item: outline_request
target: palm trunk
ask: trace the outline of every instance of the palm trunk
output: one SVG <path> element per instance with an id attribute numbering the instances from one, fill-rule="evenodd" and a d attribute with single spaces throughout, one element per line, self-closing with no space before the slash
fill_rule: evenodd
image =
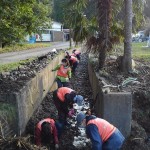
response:
<path id="1" fill-rule="evenodd" d="M 147 46 L 150 47 L 150 31 L 149 33 L 149 37 Z"/>
<path id="2" fill-rule="evenodd" d="M 107 51 L 111 48 L 109 47 L 110 37 L 110 26 L 111 20 L 112 4 L 112 0 L 98 0 L 98 14 L 99 28 L 100 36 L 99 55 L 99 69 L 102 69 L 105 63 L 106 55 Z"/>
<path id="3" fill-rule="evenodd" d="M 132 71 L 132 0 L 124 0 L 125 4 L 125 33 L 124 48 L 123 64 L 122 70 L 123 69 L 124 72 L 128 72 L 127 73 Z"/>
<path id="4" fill-rule="evenodd" d="M 70 35 L 70 48 L 72 48 L 72 37 L 71 28 L 69 29 Z"/>
<path id="5" fill-rule="evenodd" d="M 2 48 L 2 42 L 0 40 L 0 48 Z"/>
<path id="6" fill-rule="evenodd" d="M 0 48 L 2 48 L 2 40 L 0 38 Z"/>

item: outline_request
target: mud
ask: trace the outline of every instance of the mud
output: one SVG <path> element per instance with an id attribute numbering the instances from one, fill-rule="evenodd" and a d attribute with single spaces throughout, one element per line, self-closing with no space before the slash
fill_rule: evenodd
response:
<path id="1" fill-rule="evenodd" d="M 87 55 L 83 55 L 81 60 L 75 73 L 72 78 L 70 82 L 70 88 L 74 89 L 79 94 L 83 96 L 86 101 L 91 102 L 92 100 L 92 93 L 90 85 L 88 76 L 87 63 Z M 30 135 L 34 136 L 35 125 L 42 119 L 49 117 L 54 119 L 57 120 L 57 112 L 54 104 L 52 98 L 52 93 L 48 93 L 46 97 L 43 101 L 41 105 L 39 107 L 34 113 L 33 117 L 30 120 L 27 126 L 26 133 L 30 134 Z M 74 136 L 78 136 L 79 134 L 78 130 L 76 127 L 73 127 L 65 129 L 60 139 L 60 150 L 73 150 L 82 149 L 82 150 L 86 149 L 86 150 L 90 149 L 89 145 L 88 144 L 83 148 L 75 148 L 77 147 L 73 146 Z M 34 142 L 34 140 L 32 137 L 32 142 Z"/>
<path id="2" fill-rule="evenodd" d="M 132 128 L 130 137 L 126 138 L 126 140 L 122 149 L 125 150 L 150 150 L 150 94 L 150 63 L 146 63 L 140 60 L 136 60 L 136 71 L 129 75 L 121 73 L 118 68 L 116 62 L 108 59 L 105 68 L 101 74 L 108 84 L 116 85 L 120 85 L 126 78 L 130 77 L 137 78 L 138 82 L 130 83 L 123 87 L 119 90 L 115 88 L 111 88 L 111 91 L 131 91 L 133 94 L 133 102 L 132 123 Z M 70 87 L 77 91 L 80 94 L 88 101 L 92 104 L 92 93 L 88 77 L 87 64 L 87 55 L 82 55 L 81 61 L 77 69 L 75 74 L 71 80 Z M 48 93 L 46 97 L 42 103 L 39 107 L 35 112 L 27 125 L 26 134 L 30 134 L 31 137 L 30 140 L 31 145 L 34 144 L 34 133 L 35 125 L 42 119 L 48 117 L 55 118 L 53 119 L 57 120 L 57 112 L 52 99 L 52 93 Z M 71 128 L 65 130 L 61 137 L 60 142 L 60 149 L 65 150 L 74 150 L 78 149 L 73 146 L 73 138 L 79 134 L 76 128 Z M 82 150 L 87 149 L 85 150 L 91 149 L 89 145 L 85 147 L 80 149 Z"/>
<path id="3" fill-rule="evenodd" d="M 7 93 L 19 91 L 25 84 L 28 81 L 35 76 L 37 72 L 38 72 L 44 68 L 48 65 L 50 60 L 51 60 L 55 57 L 56 57 L 59 52 L 63 51 L 65 51 L 61 49 L 57 49 L 57 51 L 53 52 L 49 52 L 47 55 L 43 56 L 41 56 L 30 62 L 26 63 L 20 63 L 20 66 L 14 70 L 13 70 L 9 72 L 4 72 L 0 74 L 0 93 Z"/>

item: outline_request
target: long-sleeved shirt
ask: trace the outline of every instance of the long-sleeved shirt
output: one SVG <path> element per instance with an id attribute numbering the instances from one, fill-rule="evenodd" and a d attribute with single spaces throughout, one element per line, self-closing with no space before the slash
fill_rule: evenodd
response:
<path id="1" fill-rule="evenodd" d="M 91 139 L 92 143 L 92 150 L 112 149 L 117 150 L 121 149 L 123 143 L 125 138 L 124 137 L 120 131 L 114 126 L 107 121 L 101 118 L 97 118 L 97 117 L 92 115 L 90 116 L 86 116 L 86 132 L 87 136 Z"/>
<path id="2" fill-rule="evenodd" d="M 50 118 L 47 118 L 42 120 L 37 124 L 35 134 L 36 145 L 40 146 L 41 144 L 41 126 L 43 122 L 49 122 L 51 125 L 51 130 L 50 133 L 51 131 L 54 137 L 55 144 L 58 144 L 59 143 L 58 139 L 57 130 L 55 125 L 55 121 L 54 120 Z"/>
<path id="3" fill-rule="evenodd" d="M 99 134 L 98 129 L 96 126 L 97 125 L 91 124 L 90 124 L 86 126 L 86 132 L 87 136 L 91 139 L 92 145 L 92 150 L 102 150 L 102 139 Z M 87 122 L 92 119 L 93 119 L 97 118 L 93 116 L 87 116 L 86 118 Z"/>
<path id="4" fill-rule="evenodd" d="M 71 79 L 71 70 L 69 66 L 63 68 L 68 69 L 66 75 L 67 73 L 68 77 L 61 76 L 57 74 L 57 77 L 56 78 L 60 79 L 61 82 L 68 82 L 69 80 L 70 77 Z M 60 64 L 56 66 L 53 70 L 54 71 L 59 70 L 60 69 L 62 64 Z"/>

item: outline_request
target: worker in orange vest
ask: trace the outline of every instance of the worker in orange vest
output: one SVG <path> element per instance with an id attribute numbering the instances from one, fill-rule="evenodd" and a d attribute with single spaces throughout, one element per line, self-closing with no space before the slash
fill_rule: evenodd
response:
<path id="1" fill-rule="evenodd" d="M 79 113 L 77 116 L 77 125 L 81 127 L 85 127 L 86 128 L 86 132 L 87 136 L 91 139 L 92 143 L 92 149 L 95 150 L 117 150 L 121 149 L 123 143 L 125 138 L 124 137 L 120 131 L 115 127 L 111 124 L 105 120 L 97 117 L 93 115 L 87 115 L 87 116 L 83 113 Z"/>
<path id="2" fill-rule="evenodd" d="M 80 62 L 80 58 L 81 52 L 78 50 L 74 49 L 72 52 L 72 56 L 78 57 L 77 58 Z"/>
<path id="3" fill-rule="evenodd" d="M 70 88 L 66 87 L 62 87 L 58 89 L 53 92 L 53 97 L 54 103 L 58 111 L 58 117 L 60 118 L 58 118 L 61 123 L 65 123 L 66 125 L 66 120 L 67 116 L 70 117 L 74 114 L 73 108 L 73 104 L 76 103 L 80 106 L 83 104 L 83 97 L 81 95 L 77 95 L 75 91 Z M 69 110 L 70 107 L 70 112 Z"/>
<path id="4" fill-rule="evenodd" d="M 71 78 L 71 69 L 69 65 L 69 61 L 66 59 L 62 59 L 61 64 L 57 65 L 52 71 L 56 71 L 57 69 L 57 74 L 56 79 L 58 87 L 58 88 L 63 87 L 68 87 L 69 85 L 69 81 Z"/>
<path id="5" fill-rule="evenodd" d="M 67 55 L 65 58 L 68 60 L 72 69 L 72 72 L 76 72 L 75 71 L 78 65 L 78 59 L 74 56 Z"/>
<path id="6" fill-rule="evenodd" d="M 55 149 L 58 149 L 59 147 L 59 143 L 58 136 L 61 136 L 57 134 L 61 134 L 61 128 L 63 128 L 63 125 L 59 124 L 61 123 L 56 122 L 52 119 L 51 118 L 47 118 L 42 120 L 36 125 L 35 136 L 36 145 L 41 146 L 45 144 L 50 144 L 48 145 L 55 144 Z"/>

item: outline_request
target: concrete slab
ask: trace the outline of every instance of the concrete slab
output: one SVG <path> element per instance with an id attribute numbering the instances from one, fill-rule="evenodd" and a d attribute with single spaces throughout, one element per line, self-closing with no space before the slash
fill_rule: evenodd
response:
<path id="1" fill-rule="evenodd" d="M 103 97 L 103 106 L 102 117 L 107 120 L 111 123 L 115 125 L 125 136 L 129 136 L 131 131 L 131 125 L 132 107 L 132 97 L 131 93 L 110 93 L 108 94 L 104 94 Z"/>
<path id="2" fill-rule="evenodd" d="M 63 59 L 65 54 L 63 53 L 60 54 L 50 62 L 48 66 L 36 74 L 36 76 L 26 83 L 22 89 L 20 89 L 20 91 L 16 93 L 11 93 L 13 94 L 8 93 L 0 94 L 0 105 L 7 106 L 7 110 L 6 107 L 0 107 L 0 121 L 2 121 L 1 118 L 1 114 L 2 116 L 5 111 L 6 113 L 6 117 L 10 118 L 12 119 L 8 119 L 9 124 L 11 125 L 10 128 L 13 132 L 14 134 L 21 135 L 25 130 L 26 125 L 33 113 L 35 111 L 46 95 L 50 90 L 55 90 L 57 87 L 55 81 L 54 81 L 56 77 L 56 72 L 52 72 L 51 70 L 60 63 L 61 59 Z M 12 113 L 13 115 L 13 116 L 11 115 Z M 12 112 L 13 109 L 13 114 Z M 13 125 L 13 129 L 12 127 Z"/>
<path id="3" fill-rule="evenodd" d="M 94 98 L 93 96 L 93 98 L 95 101 L 95 108 L 96 114 L 97 116 L 105 119 L 114 125 L 122 132 L 125 137 L 129 136 L 131 131 L 132 110 L 132 95 L 131 93 L 121 92 L 116 93 L 108 92 L 106 95 L 105 93 L 100 85 L 99 76 L 97 73 L 95 73 L 91 63 L 91 59 L 89 59 L 88 66 L 88 70 L 90 82 L 92 89 Z"/>

